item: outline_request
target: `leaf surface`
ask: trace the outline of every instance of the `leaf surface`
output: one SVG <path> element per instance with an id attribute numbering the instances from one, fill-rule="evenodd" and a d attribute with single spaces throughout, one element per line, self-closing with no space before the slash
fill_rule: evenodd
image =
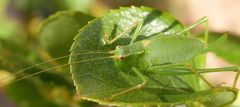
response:
<path id="1" fill-rule="evenodd" d="M 91 21 L 88 25 L 81 29 L 76 37 L 71 49 L 70 65 L 73 80 L 77 90 L 77 93 L 84 99 L 91 100 L 100 103 L 112 105 L 118 105 L 122 106 L 133 105 L 173 105 L 184 104 L 187 102 L 199 101 L 204 102 L 216 95 L 215 92 L 221 92 L 226 90 L 226 88 L 216 88 L 208 90 L 196 91 L 194 86 L 192 85 L 187 76 L 166 76 L 152 72 L 142 72 L 148 81 L 147 85 L 141 89 L 122 94 L 110 101 L 108 98 L 115 94 L 120 93 L 140 84 L 143 82 L 133 71 L 125 71 L 119 69 L 112 58 L 104 58 L 111 56 L 107 53 L 97 54 L 98 51 L 108 52 L 115 49 L 119 45 L 125 45 L 129 44 L 133 35 L 135 29 L 133 26 L 140 21 L 143 21 L 143 26 L 140 31 L 137 40 L 141 40 L 157 34 L 169 35 L 181 31 L 183 28 L 181 24 L 173 17 L 167 13 L 162 12 L 155 9 L 144 7 L 133 7 L 129 8 L 122 8 L 115 10 L 104 16 Z M 118 35 L 127 30 L 132 27 L 132 28 L 113 44 L 107 45 L 107 41 L 111 40 Z M 75 56 L 83 51 L 94 51 L 94 54 L 82 55 Z M 83 62 L 75 63 L 78 61 L 82 61 Z"/>
<path id="2" fill-rule="evenodd" d="M 58 57 L 69 54 L 69 50 L 73 41 L 73 37 L 78 33 L 78 30 L 88 23 L 88 21 L 92 20 L 94 18 L 84 13 L 83 13 L 75 11 L 61 11 L 63 12 L 59 12 L 51 16 L 44 22 L 42 26 L 39 34 L 41 38 L 40 37 L 40 42 L 43 48 L 53 57 Z"/>
<path id="3" fill-rule="evenodd" d="M 228 38 L 226 40 L 222 41 L 213 47 L 212 52 L 213 52 L 217 55 L 229 62 L 233 64 L 235 64 L 239 65 L 240 63 L 240 38 L 238 36 L 232 35 L 228 35 Z M 211 32 L 209 38 L 211 43 L 212 42 L 213 42 L 222 36 L 224 34 L 219 33 L 215 33 Z"/>

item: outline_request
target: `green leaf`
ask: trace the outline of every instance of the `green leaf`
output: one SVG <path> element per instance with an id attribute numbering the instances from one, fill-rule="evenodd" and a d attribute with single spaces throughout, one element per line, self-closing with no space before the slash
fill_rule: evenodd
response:
<path id="1" fill-rule="evenodd" d="M 40 15 L 44 17 L 44 16 L 48 16 L 48 15 L 60 10 L 65 10 L 67 9 L 67 5 L 63 0 L 53 1 L 55 2 L 50 2 L 47 0 L 35 1 L 29 0 L 25 0 L 19 1 L 11 0 L 8 5 L 10 5 L 10 7 L 11 11 L 17 14 L 21 14 L 20 16 L 18 15 L 18 19 L 25 19 L 25 21 L 30 19 L 34 16 L 38 15 L 38 16 Z M 39 14 L 36 14 L 37 13 Z"/>
<path id="2" fill-rule="evenodd" d="M 74 11 L 62 11 L 64 12 L 59 12 L 51 16 L 44 22 L 42 26 L 39 34 L 41 38 L 40 37 L 40 42 L 43 48 L 53 57 L 58 57 L 69 54 L 69 50 L 73 41 L 73 37 L 78 33 L 78 30 L 88 23 L 88 21 L 92 20 L 94 18 L 90 16 L 89 15 Z"/>
<path id="3" fill-rule="evenodd" d="M 0 24 L 1 22 L 0 30 L 1 28 L 0 33 L 0 38 L 3 39 L 7 39 L 9 38 L 17 32 L 16 30 L 18 27 L 17 28 L 17 23 L 9 18 L 6 14 L 5 12 L 7 11 L 7 6 L 8 6 L 7 4 L 11 1 L 7 0 L 1 0 L 0 3 Z"/>
<path id="4" fill-rule="evenodd" d="M 70 0 L 64 0 L 64 1 L 67 5 L 69 9 L 74 10 L 83 11 L 84 12 L 88 12 L 90 8 L 94 1 L 95 0 L 74 0 L 68 1 Z"/>
<path id="5" fill-rule="evenodd" d="M 229 62 L 233 64 L 235 64 L 240 65 L 240 38 L 237 36 L 232 35 L 228 35 L 228 38 L 224 41 L 221 42 L 221 44 L 216 45 L 211 49 L 212 51 L 213 52 L 217 55 Z M 212 33 L 214 32 L 210 33 L 209 40 L 210 38 L 210 43 L 213 42 L 223 35 L 223 33 Z"/>
<path id="6" fill-rule="evenodd" d="M 223 42 L 224 43 L 226 41 L 227 37 L 227 35 L 224 35 L 220 37 L 216 40 L 208 44 L 207 50 L 205 51 L 214 51 L 214 49 L 218 47 L 220 44 L 221 46 Z M 213 38 L 212 36 L 211 38 Z"/>
<path id="7" fill-rule="evenodd" d="M 78 104 L 79 107 L 98 107 L 98 104 L 94 102 L 83 100 L 81 101 L 79 101 Z"/>
<path id="8" fill-rule="evenodd" d="M 131 71 L 122 71 L 117 68 L 112 58 L 98 60 L 96 59 L 110 56 L 106 54 L 98 54 L 80 55 L 76 57 L 75 54 L 78 54 L 84 51 L 110 51 L 115 49 L 119 45 L 125 45 L 129 43 L 134 32 L 133 28 L 117 41 L 109 45 L 105 44 L 108 40 L 113 38 L 133 26 L 138 22 L 143 21 L 143 27 L 142 27 L 137 40 L 141 40 L 160 33 L 163 34 L 173 34 L 182 30 L 182 26 L 175 18 L 168 14 L 151 8 L 143 7 L 132 7 L 130 8 L 122 8 L 112 11 L 108 14 L 91 22 L 86 26 L 80 30 L 79 34 L 75 38 L 71 50 L 70 64 L 72 62 L 71 69 L 74 83 L 79 94 L 83 99 L 95 101 L 95 102 L 113 105 L 153 105 L 172 105 L 183 104 L 187 102 L 199 101 L 201 98 L 203 102 L 213 95 L 208 93 L 213 93 L 217 90 L 214 89 L 201 92 L 197 92 L 189 82 L 186 76 L 164 76 L 156 73 L 142 72 L 148 81 L 147 85 L 144 88 L 120 95 L 116 97 L 110 102 L 108 98 L 117 93 L 124 91 L 141 83 L 143 81 Z M 72 64 L 77 61 L 84 61 L 85 59 L 85 62 Z M 226 88 L 222 88 L 223 91 Z"/>
<path id="9" fill-rule="evenodd" d="M 236 102 L 232 102 L 234 103 L 228 106 L 229 107 L 239 107 L 240 105 L 240 96 L 238 94 L 238 98 L 234 101 Z"/>
<path id="10" fill-rule="evenodd" d="M 225 105 L 229 105 L 230 104 L 237 99 L 238 91 L 238 89 L 228 88 L 216 88 L 212 90 L 216 90 L 212 92 L 215 94 L 211 96 L 211 100 L 207 100 L 206 102 L 203 103 L 207 106 L 205 107 L 221 107 Z"/>

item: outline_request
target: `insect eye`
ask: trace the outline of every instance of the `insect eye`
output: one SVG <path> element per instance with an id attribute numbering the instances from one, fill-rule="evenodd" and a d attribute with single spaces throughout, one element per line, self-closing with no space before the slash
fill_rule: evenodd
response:
<path id="1" fill-rule="evenodd" d="M 120 55 L 119 58 L 120 61 L 125 59 L 125 56 L 124 55 Z"/>

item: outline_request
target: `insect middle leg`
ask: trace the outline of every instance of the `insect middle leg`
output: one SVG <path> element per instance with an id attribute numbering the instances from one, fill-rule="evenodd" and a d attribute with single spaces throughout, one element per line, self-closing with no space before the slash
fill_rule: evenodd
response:
<path id="1" fill-rule="evenodd" d="M 132 68 L 132 69 L 136 75 L 140 78 L 141 78 L 142 81 L 143 82 L 135 86 L 129 88 L 118 93 L 112 95 L 112 96 L 106 99 L 109 101 L 111 101 L 115 98 L 121 95 L 131 92 L 135 90 L 142 89 L 147 83 L 147 81 L 143 74 L 141 73 L 140 72 L 137 68 Z"/>

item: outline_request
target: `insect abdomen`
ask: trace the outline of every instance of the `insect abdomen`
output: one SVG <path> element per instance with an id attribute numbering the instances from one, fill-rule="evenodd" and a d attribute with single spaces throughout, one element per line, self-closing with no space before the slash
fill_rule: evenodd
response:
<path id="1" fill-rule="evenodd" d="M 157 37 L 153 37 L 149 39 L 151 42 L 145 49 L 144 55 L 142 55 L 142 59 L 141 60 L 143 65 L 147 65 L 149 68 L 149 66 L 160 65 L 168 63 L 181 63 L 192 59 L 199 54 L 203 52 L 204 46 L 202 42 L 196 39 L 188 38 L 189 37 L 170 36 L 159 37 L 161 36 Z"/>

